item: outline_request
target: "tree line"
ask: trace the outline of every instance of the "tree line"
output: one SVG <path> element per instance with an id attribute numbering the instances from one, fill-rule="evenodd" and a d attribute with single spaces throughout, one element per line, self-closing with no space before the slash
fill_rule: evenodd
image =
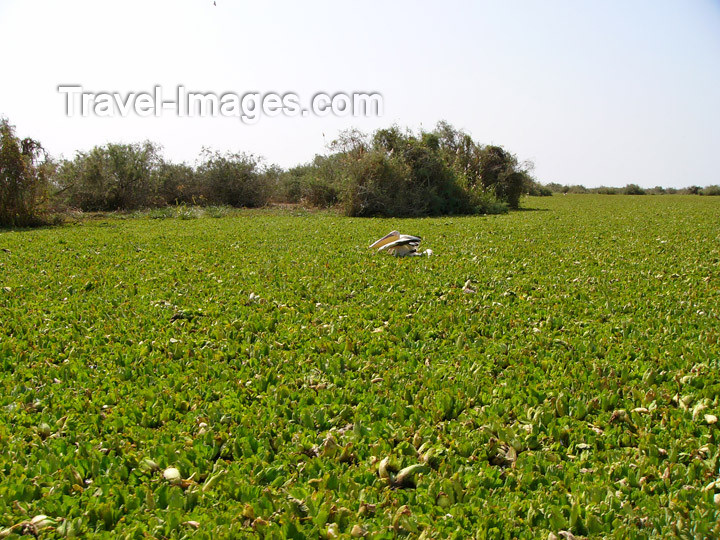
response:
<path id="1" fill-rule="evenodd" d="M 538 189 L 542 189 L 544 193 L 535 193 L 534 190 L 530 190 L 529 195 L 556 194 L 591 194 L 589 193 L 608 195 L 671 195 L 675 194 L 692 195 L 720 196 L 720 185 L 711 185 L 704 187 L 695 185 L 682 188 L 665 188 L 661 186 L 656 186 L 652 188 L 643 188 L 636 184 L 628 184 L 624 187 L 615 187 L 601 186 L 592 188 L 588 188 L 582 185 L 562 185 L 558 183 L 549 183 L 544 185 L 538 186 Z"/>
<path id="2" fill-rule="evenodd" d="M 316 156 L 311 162 L 288 169 L 267 164 L 256 156 L 244 153 L 221 153 L 205 148 L 194 166 L 171 162 L 163 158 L 160 146 L 149 141 L 131 144 L 108 144 L 77 153 L 73 159 L 56 160 L 49 156 L 38 141 L 18 138 L 12 125 L 5 119 L 0 119 L 0 226 L 23 227 L 48 223 L 51 217 L 72 209 L 88 212 L 124 211 L 180 205 L 207 206 L 260 207 L 272 203 L 296 203 L 314 207 L 337 207 L 347 216 L 378 216 L 409 217 L 506 212 L 519 207 L 521 195 L 551 195 L 555 193 L 669 193 L 677 190 L 657 188 L 647 191 L 633 184 L 620 188 L 586 188 L 579 186 L 542 185 L 531 176 L 531 163 L 521 163 L 515 155 L 500 146 L 480 144 L 467 133 L 441 121 L 434 130 L 416 132 L 395 126 L 368 134 L 355 130 L 345 131 L 329 145 L 329 154 Z M 686 192 L 710 195 L 720 194 L 720 187 L 712 186 Z"/>

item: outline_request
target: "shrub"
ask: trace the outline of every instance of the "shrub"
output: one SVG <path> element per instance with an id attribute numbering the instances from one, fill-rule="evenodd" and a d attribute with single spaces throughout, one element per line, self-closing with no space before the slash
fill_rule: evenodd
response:
<path id="1" fill-rule="evenodd" d="M 406 198 L 411 197 L 414 210 L 410 215 L 436 215 L 469 214 L 476 211 L 472 204 L 471 192 L 460 183 L 457 172 L 449 164 L 441 150 L 439 138 L 436 133 L 423 133 L 420 138 L 411 136 L 407 137 L 400 152 L 397 156 L 409 170 L 410 174 L 405 186 Z"/>
<path id="2" fill-rule="evenodd" d="M 324 183 L 317 179 L 309 179 L 303 186 L 303 195 L 301 201 L 309 205 L 322 208 L 334 206 L 338 201 L 339 197 L 336 187 Z"/>
<path id="3" fill-rule="evenodd" d="M 354 159 L 349 158 L 343 176 L 345 187 L 341 197 L 345 214 L 351 216 L 421 216 L 426 212 L 426 202 L 419 197 L 421 193 L 415 193 L 411 182 L 409 169 L 400 159 L 391 157 L 381 151 L 375 150 Z"/>
<path id="4" fill-rule="evenodd" d="M 459 185 L 455 171 L 449 166 L 442 153 L 438 136 L 431 133 L 421 133 L 419 137 L 409 133 L 403 134 L 396 127 L 375 132 L 371 144 L 365 139 L 358 137 L 357 132 L 350 132 L 335 145 L 344 149 L 340 162 L 339 183 L 343 186 L 342 199 L 346 215 L 365 216 L 377 215 L 390 216 L 417 216 L 473 213 L 477 210 L 473 207 L 471 193 Z"/>
<path id="5" fill-rule="evenodd" d="M 564 186 L 556 182 L 551 182 L 546 185 L 546 186 L 551 192 L 556 193 L 563 193 L 567 191 L 568 186 Z"/>
<path id="6" fill-rule="evenodd" d="M 528 185 L 537 185 L 525 169 L 519 165 L 516 157 L 500 147 L 478 145 L 467 134 L 442 121 L 434 131 L 414 133 L 395 126 L 377 131 L 370 137 L 356 130 L 344 131 L 330 146 L 332 153 L 325 157 L 317 156 L 312 163 L 294 168 L 282 174 L 278 184 L 278 196 L 289 202 L 303 201 L 316 206 L 325 206 L 340 203 L 345 213 L 352 216 L 422 216 L 505 212 L 510 207 L 518 208 L 520 196 Z M 538 188 L 543 195 L 551 194 L 549 190 Z"/>
<path id="7" fill-rule="evenodd" d="M 525 171 L 518 170 L 516 157 L 499 146 L 490 145 L 483 148 L 480 155 L 480 176 L 483 187 L 493 191 L 497 199 L 505 202 L 513 209 L 518 208 L 524 185 L 529 178 Z"/>
<path id="8" fill-rule="evenodd" d="M 635 184 L 627 184 L 623 190 L 624 195 L 645 195 L 646 193 L 644 189 L 642 189 L 639 185 Z"/>
<path id="9" fill-rule="evenodd" d="M 338 166 L 338 156 L 316 156 L 313 162 L 295 167 L 279 175 L 277 189 L 277 198 L 283 202 L 296 203 L 301 202 L 310 206 L 321 207 L 329 207 L 337 204 L 340 198 L 341 187 L 338 183 L 338 176 L 334 171 Z"/>
<path id="10" fill-rule="evenodd" d="M 200 204 L 202 194 L 193 168 L 185 164 L 178 164 L 162 162 L 157 169 L 155 183 L 157 187 L 156 195 L 158 203 L 175 205 L 182 204 Z"/>
<path id="11" fill-rule="evenodd" d="M 527 195 L 532 196 L 537 196 L 541 197 L 553 195 L 553 191 L 547 186 L 542 185 L 531 178 L 529 178 L 524 187 L 524 191 Z"/>
<path id="12" fill-rule="evenodd" d="M 156 191 L 157 171 L 161 163 L 158 146 L 147 141 L 143 143 L 127 144 L 108 144 L 102 147 L 96 147 L 87 153 L 79 152 L 73 161 L 66 161 L 60 166 L 59 179 L 67 196 L 68 203 L 85 211 L 99 211 L 132 210 L 160 204 L 165 201 L 158 201 Z"/>
<path id="13" fill-rule="evenodd" d="M 289 203 L 299 203 L 302 198 L 302 180 L 307 171 L 312 169 L 312 165 L 302 165 L 291 168 L 281 174 L 275 195 L 278 201 Z"/>
<path id="14" fill-rule="evenodd" d="M 15 135 L 14 127 L 10 125 L 6 119 L 0 119 L 0 226 L 14 227 L 33 226 L 45 223 L 45 207 L 49 185 L 48 178 L 48 161 L 39 142 L 29 138 L 21 140 Z"/>
<path id="15" fill-rule="evenodd" d="M 473 141 L 467 133 L 455 129 L 446 122 L 440 122 L 433 133 L 438 139 L 446 159 L 466 187 L 473 190 L 482 185 L 483 190 L 492 192 L 498 200 L 504 202 L 511 208 L 518 208 L 521 195 L 532 190 L 539 195 L 551 195 L 550 190 L 541 188 L 531 176 L 532 163 L 528 162 L 520 164 L 516 156 L 500 146 L 490 145 L 484 146 Z"/>
<path id="16" fill-rule="evenodd" d="M 508 204 L 498 200 L 489 192 L 479 190 L 473 193 L 472 200 L 476 213 L 483 214 L 503 214 L 508 212 L 509 208 Z"/>
<path id="17" fill-rule="evenodd" d="M 720 196 L 720 185 L 713 185 L 705 187 L 701 190 L 700 194 L 706 196 Z"/>
<path id="18" fill-rule="evenodd" d="M 211 204 L 226 205 L 236 207 L 260 207 L 266 205 L 273 193 L 273 184 L 271 176 L 261 169 L 259 160 L 252 155 L 236 153 L 227 153 L 211 152 L 205 148 L 202 155 L 203 160 L 197 169 L 197 178 L 199 186 L 199 191 L 203 200 Z"/>

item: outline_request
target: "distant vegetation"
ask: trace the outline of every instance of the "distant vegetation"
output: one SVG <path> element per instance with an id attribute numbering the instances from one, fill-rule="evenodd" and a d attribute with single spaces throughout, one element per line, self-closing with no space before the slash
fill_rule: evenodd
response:
<path id="1" fill-rule="evenodd" d="M 581 185 L 561 185 L 557 183 L 550 183 L 539 187 L 548 192 L 547 194 L 559 193 L 586 194 L 623 195 L 661 195 L 670 194 L 716 196 L 720 195 L 720 185 L 711 185 L 704 188 L 697 186 L 692 186 L 680 189 L 657 186 L 649 189 L 643 188 L 636 184 L 628 184 L 624 187 L 612 187 L 602 186 L 594 188 L 587 188 Z M 528 193 L 531 195 L 538 195 L 535 193 Z"/>
<path id="2" fill-rule="evenodd" d="M 330 156 L 318 156 L 312 163 L 291 169 L 280 177 L 280 193 L 286 200 L 324 206 L 340 204 L 345 214 L 351 216 L 417 216 L 482 213 L 499 213 L 518 206 L 526 184 L 532 181 L 528 171 L 519 164 L 515 156 L 498 146 L 484 146 L 472 140 L 469 135 L 441 122 L 434 131 L 414 133 L 396 127 L 378 130 L 371 136 L 352 130 L 344 133 L 329 146 L 333 152 Z"/>
<path id="3" fill-rule="evenodd" d="M 329 154 L 316 156 L 311 162 L 285 170 L 265 163 L 256 156 L 240 153 L 219 153 L 205 148 L 195 166 L 173 163 L 163 159 L 160 146 L 148 141 L 132 144 L 109 144 L 79 153 L 72 159 L 55 162 L 47 156 L 39 142 L 29 138 L 20 140 L 6 119 L 0 121 L 0 227 L 23 227 L 48 223 L 52 216 L 67 210 L 96 211 L 124 211 L 180 205 L 198 206 L 261 207 L 271 203 L 294 203 L 318 208 L 337 207 L 347 216 L 377 216 L 410 217 L 468 214 L 493 214 L 519 208 L 522 195 L 549 196 L 554 193 L 647 194 L 683 193 L 705 195 L 720 195 L 720 186 L 692 187 L 679 190 L 658 187 L 648 190 L 629 183 L 625 188 L 603 187 L 589 189 L 580 185 L 540 184 L 531 175 L 532 163 L 520 163 L 516 156 L 501 146 L 480 144 L 466 133 L 442 121 L 433 131 L 415 132 L 395 126 L 368 134 L 353 130 L 345 131 L 329 145 Z"/>

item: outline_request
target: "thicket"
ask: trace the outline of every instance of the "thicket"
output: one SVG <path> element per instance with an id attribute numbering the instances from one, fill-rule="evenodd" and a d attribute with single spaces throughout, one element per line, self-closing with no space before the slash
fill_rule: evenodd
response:
<path id="1" fill-rule="evenodd" d="M 396 126 L 367 135 L 355 130 L 344 131 L 330 146 L 328 155 L 317 156 L 309 163 L 286 170 L 264 165 L 258 158 L 248 154 L 219 153 L 204 149 L 196 166 L 166 162 L 162 157 L 160 147 L 150 142 L 99 146 L 62 162 L 57 174 L 58 197 L 69 207 L 89 211 L 133 210 L 171 205 L 224 205 L 236 207 L 259 207 L 271 202 L 300 203 L 315 207 L 339 207 L 348 216 L 421 216 L 503 212 L 519 206 L 521 196 L 531 190 L 543 190 L 531 177 L 525 164 L 520 164 L 515 156 L 500 146 L 484 146 L 472 140 L 469 135 L 441 122 L 433 132 L 402 130 Z"/>
<path id="2" fill-rule="evenodd" d="M 251 155 L 232 153 L 223 154 L 204 149 L 196 168 L 185 164 L 169 163 L 162 159 L 159 146 L 147 141 L 139 144 L 110 144 L 95 148 L 88 152 L 79 152 L 74 159 L 65 161 L 60 165 L 57 176 L 58 192 L 68 206 L 86 211 L 101 211 L 132 210 L 177 204 L 212 205 L 223 205 L 239 207 L 253 207 L 264 206 L 269 201 L 278 173 L 271 168 L 262 167 L 260 160 Z"/>
<path id="3" fill-rule="evenodd" d="M 396 127 L 378 130 L 370 135 L 354 130 L 345 131 L 330 145 L 331 155 L 319 156 L 312 162 L 289 170 L 280 177 L 279 193 L 291 201 L 327 206 L 340 204 L 345 214 L 351 216 L 422 216 L 503 212 L 509 208 L 518 208 L 521 197 L 534 182 L 528 171 L 513 154 L 498 146 L 484 146 L 472 140 L 469 135 L 445 123 L 440 123 L 435 130 L 414 132 Z"/>
<path id="4" fill-rule="evenodd" d="M 518 208 L 523 195 L 549 196 L 555 193 L 588 193 L 640 195 L 681 193 L 704 195 L 720 195 L 720 186 L 693 186 L 680 190 L 658 187 L 647 190 L 633 183 L 621 188 L 609 187 L 587 188 L 581 185 L 541 184 L 531 176 L 532 164 L 520 162 L 516 156 L 500 146 L 480 144 L 465 132 L 441 121 L 434 130 L 414 132 L 395 126 L 368 134 L 353 129 L 343 132 L 329 146 L 327 155 L 318 155 L 311 162 L 285 170 L 266 164 L 256 156 L 240 153 L 221 153 L 204 149 L 195 165 L 172 163 L 163 158 L 160 146 L 148 141 L 131 144 L 106 144 L 57 163 L 50 159 L 36 140 L 19 139 L 6 119 L 0 120 L 0 227 L 31 226 L 46 223 L 51 212 L 66 209 L 89 211 L 125 211 L 172 206 L 237 207 L 260 207 L 270 203 L 297 203 L 313 207 L 336 207 L 349 216 L 383 216 L 404 217 L 483 213 L 499 213 Z"/>
<path id="5" fill-rule="evenodd" d="M 87 211 L 131 210 L 161 204 L 157 196 L 156 173 L 162 162 L 157 145 L 149 142 L 131 144 L 111 144 L 94 148 L 88 152 L 78 152 L 74 159 L 62 162 L 59 168 L 57 182 L 60 189 L 59 193 L 70 206 Z"/>
<path id="6" fill-rule="evenodd" d="M 23 227 L 40 225 L 46 223 L 48 196 L 50 185 L 49 181 L 53 164 L 47 157 L 39 142 L 30 138 L 20 139 L 15 135 L 14 127 L 5 118 L 0 118 L 0 227 Z"/>
<path id="7" fill-rule="evenodd" d="M 582 185 L 562 185 L 554 182 L 541 186 L 548 190 L 551 194 L 556 193 L 588 194 L 589 193 L 611 195 L 671 195 L 676 194 L 693 195 L 720 196 L 720 186 L 716 185 L 711 185 L 704 188 L 697 186 L 692 186 L 684 188 L 666 188 L 659 186 L 647 189 L 641 187 L 636 184 L 628 184 L 624 187 L 615 187 L 601 186 L 593 188 L 588 188 Z M 532 195 L 535 193 L 527 193 Z"/>

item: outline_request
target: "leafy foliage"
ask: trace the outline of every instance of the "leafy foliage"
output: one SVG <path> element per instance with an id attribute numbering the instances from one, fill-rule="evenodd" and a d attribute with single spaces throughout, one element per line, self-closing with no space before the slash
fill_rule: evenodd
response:
<path id="1" fill-rule="evenodd" d="M 484 147 L 476 143 L 466 134 L 445 123 L 440 123 L 434 132 L 418 132 L 403 131 L 397 126 L 378 130 L 370 137 L 354 129 L 345 132 L 329 146 L 333 152 L 330 156 L 316 158 L 313 163 L 292 170 L 282 178 L 281 184 L 293 200 L 319 200 L 322 206 L 338 199 L 347 216 L 384 216 L 407 217 L 506 212 L 508 206 L 517 208 L 524 188 L 531 179 L 526 171 L 521 169 L 516 158 L 499 147 Z"/>
<path id="2" fill-rule="evenodd" d="M 40 143 L 30 138 L 18 139 L 13 128 L 6 119 L 0 117 L 0 226 L 9 227 L 40 225 L 45 222 L 44 211 L 49 188 L 48 177 L 48 163 Z"/>
<path id="3" fill-rule="evenodd" d="M 629 184 L 623 189 L 623 193 L 627 195 L 645 195 L 646 191 L 636 184 Z"/>
<path id="4" fill-rule="evenodd" d="M 143 143 L 127 144 L 118 144 L 110 143 L 105 146 L 93 148 L 90 152 L 78 152 L 74 160 L 65 162 L 61 165 L 58 175 L 59 182 L 67 198 L 68 204 L 86 211 L 132 210 L 153 205 L 156 192 L 156 172 L 161 164 L 158 146 L 147 141 Z"/>
<path id="5" fill-rule="evenodd" d="M 603 186 L 592 188 L 587 188 L 581 185 L 576 185 L 568 186 L 552 182 L 540 187 L 546 189 L 551 193 L 590 193 L 608 195 L 616 195 L 620 194 L 631 195 L 673 195 L 677 194 L 694 195 L 720 195 L 720 186 L 708 186 L 704 188 L 697 186 L 692 186 L 680 189 L 674 188 L 665 188 L 661 186 L 656 186 L 649 189 L 645 189 L 636 184 L 627 184 L 624 188 Z M 534 187 L 528 190 L 528 195 L 543 195 L 546 193 L 539 193 Z"/>
<path id="6" fill-rule="evenodd" d="M 157 182 L 157 195 L 160 201 L 166 204 L 174 205 L 183 204 L 200 204 L 204 196 L 203 191 L 197 180 L 194 168 L 185 164 L 179 164 L 163 161 L 156 170 Z"/>
<path id="7" fill-rule="evenodd" d="M 279 202 L 298 203 L 313 207 L 324 208 L 336 205 L 339 200 L 341 187 L 330 180 L 336 178 L 336 171 L 339 167 L 339 158 L 335 156 L 316 156 L 312 163 L 294 167 L 280 175 L 275 197 Z"/>
<path id="8" fill-rule="evenodd" d="M 538 538 L 579 536 L 615 538 L 720 537 L 718 329 L 718 198 L 678 196 L 631 198 L 571 195 L 532 200 L 537 211 L 494 216 L 402 220 L 358 220 L 320 212 L 296 216 L 265 210 L 245 210 L 214 219 L 104 219 L 54 229 L 0 234 L 0 309 L 4 319 L 0 329 L 0 534 L 42 534 L 50 537 L 257 538 L 417 538 Z M 395 227 L 420 235 L 438 256 L 406 260 L 369 254 L 367 244 Z"/>
<path id="9" fill-rule="evenodd" d="M 69 205 L 87 211 L 134 210 L 171 204 L 222 205 L 238 207 L 256 207 L 265 205 L 272 194 L 279 172 L 273 168 L 262 168 L 258 159 L 247 154 L 213 152 L 205 149 L 196 168 L 183 164 L 173 164 L 162 159 L 159 147 L 149 142 L 139 144 L 109 144 L 103 147 L 97 147 L 86 153 L 79 153 L 74 160 L 63 162 L 58 176 Z"/>
<path id="10" fill-rule="evenodd" d="M 252 155 L 233 153 L 222 153 L 204 150 L 200 164 L 197 169 L 197 178 L 204 200 L 214 204 L 222 204 L 237 207 L 260 207 L 265 205 L 269 200 L 273 190 L 272 171 L 266 174 L 260 169 L 260 161 Z"/>

